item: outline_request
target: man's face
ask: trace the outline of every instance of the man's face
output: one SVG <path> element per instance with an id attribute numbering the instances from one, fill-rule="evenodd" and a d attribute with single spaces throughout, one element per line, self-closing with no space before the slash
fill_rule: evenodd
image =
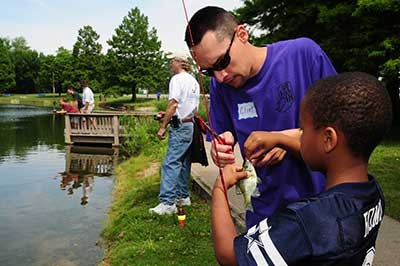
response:
<path id="1" fill-rule="evenodd" d="M 170 64 L 170 69 L 173 74 L 175 74 L 179 73 L 180 65 L 182 63 L 174 59 L 171 59 Z"/>
<path id="2" fill-rule="evenodd" d="M 236 31 L 232 37 L 226 36 L 223 41 L 219 40 L 215 32 L 209 31 L 204 34 L 204 35 L 200 43 L 192 48 L 192 55 L 196 60 L 201 69 L 215 69 L 215 66 L 220 66 L 223 61 L 228 57 L 230 58 L 229 64 L 224 68 L 211 71 L 218 82 L 226 84 L 235 88 L 239 88 L 244 85 L 246 78 L 241 72 L 243 66 L 239 64 L 239 47 L 237 43 Z"/>

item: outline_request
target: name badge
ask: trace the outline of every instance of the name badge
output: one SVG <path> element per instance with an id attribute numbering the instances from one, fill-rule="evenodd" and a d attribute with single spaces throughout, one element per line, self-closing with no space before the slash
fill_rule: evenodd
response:
<path id="1" fill-rule="evenodd" d="M 244 103 L 238 104 L 238 119 L 240 120 L 245 119 L 254 118 L 258 117 L 256 110 L 256 109 L 253 102 L 246 102 L 248 103 Z"/>

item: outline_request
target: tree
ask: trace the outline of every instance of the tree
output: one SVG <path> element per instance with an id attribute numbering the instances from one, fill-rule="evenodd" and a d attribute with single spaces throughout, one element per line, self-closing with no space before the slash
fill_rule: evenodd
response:
<path id="1" fill-rule="evenodd" d="M 77 40 L 73 47 L 72 55 L 74 60 L 75 76 L 76 81 L 79 81 L 83 79 L 89 80 L 91 87 L 94 91 L 98 91 L 100 85 L 101 77 L 100 69 L 102 45 L 98 42 L 99 36 L 94 29 L 90 26 L 85 26 L 79 30 Z"/>
<path id="2" fill-rule="evenodd" d="M 349 71 L 362 71 L 377 76 L 383 76 L 388 91 L 391 96 L 395 112 L 395 120 L 400 123 L 400 102 L 398 97 L 400 62 L 400 1 L 394 0 L 377 1 L 373 0 L 343 1 L 317 1 L 305 0 L 301 1 L 251 0 L 245 0 L 244 6 L 235 10 L 239 20 L 247 24 L 254 29 L 261 29 L 263 33 L 251 40 L 256 44 L 266 43 L 303 36 L 309 37 L 316 41 L 327 53 L 338 72 Z"/>
<path id="3" fill-rule="evenodd" d="M 156 30 L 153 28 L 149 30 L 149 26 L 148 19 L 145 15 L 141 14 L 139 8 L 134 8 L 129 11 L 128 15 L 124 17 L 122 22 L 116 30 L 111 39 L 107 41 L 111 48 L 108 50 L 108 60 L 114 63 L 116 77 L 119 84 L 112 84 L 126 87 L 128 93 L 134 81 L 138 87 L 144 87 L 149 88 L 153 92 L 160 86 L 161 82 L 168 78 L 169 74 L 168 65 L 165 56 L 161 50 L 161 43 L 158 39 Z"/>
<path id="4" fill-rule="evenodd" d="M 68 86 L 76 87 L 78 83 L 76 82 L 75 73 L 73 65 L 73 59 L 71 51 L 64 48 L 60 47 L 57 51 L 52 68 L 55 86 L 58 93 L 60 93 L 65 90 Z"/>
<path id="5" fill-rule="evenodd" d="M 14 69 L 15 67 L 12 61 L 10 53 L 10 48 L 9 41 L 6 39 L 0 38 L 0 92 L 6 92 L 10 90 L 8 89 L 15 87 L 15 73 Z"/>
<path id="6" fill-rule="evenodd" d="M 39 66 L 38 53 L 35 51 L 30 49 L 26 41 L 23 37 L 19 37 L 12 40 L 11 45 L 11 54 L 15 68 L 15 76 L 16 86 L 15 91 L 27 93 L 36 91 L 36 78 L 38 75 L 39 70 Z"/>
<path id="7" fill-rule="evenodd" d="M 55 57 L 56 56 L 50 55 L 47 56 L 40 52 L 39 57 L 39 61 L 40 69 L 38 75 L 37 81 L 38 89 L 39 92 L 52 92 L 53 86 L 54 71 Z"/>

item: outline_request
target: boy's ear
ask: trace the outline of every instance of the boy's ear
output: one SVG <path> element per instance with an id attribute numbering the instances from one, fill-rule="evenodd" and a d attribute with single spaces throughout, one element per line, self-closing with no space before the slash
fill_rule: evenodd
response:
<path id="1" fill-rule="evenodd" d="M 338 138 L 336 130 L 332 127 L 325 127 L 324 132 L 323 130 L 323 135 L 324 145 L 323 143 L 324 150 L 327 154 L 328 153 L 335 149 L 336 145 L 337 147 Z"/>

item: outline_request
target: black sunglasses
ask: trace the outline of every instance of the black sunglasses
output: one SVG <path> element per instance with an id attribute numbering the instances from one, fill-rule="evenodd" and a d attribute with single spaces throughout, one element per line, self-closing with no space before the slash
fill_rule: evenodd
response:
<path id="1" fill-rule="evenodd" d="M 228 48 L 226 52 L 223 57 L 216 61 L 218 62 L 214 63 L 212 67 L 204 69 L 200 69 L 200 72 L 205 75 L 212 77 L 214 76 L 214 71 L 220 71 L 226 68 L 230 64 L 231 60 L 230 54 L 230 50 L 234 40 L 235 34 L 236 36 L 236 32 L 235 30 L 232 37 Z"/>

